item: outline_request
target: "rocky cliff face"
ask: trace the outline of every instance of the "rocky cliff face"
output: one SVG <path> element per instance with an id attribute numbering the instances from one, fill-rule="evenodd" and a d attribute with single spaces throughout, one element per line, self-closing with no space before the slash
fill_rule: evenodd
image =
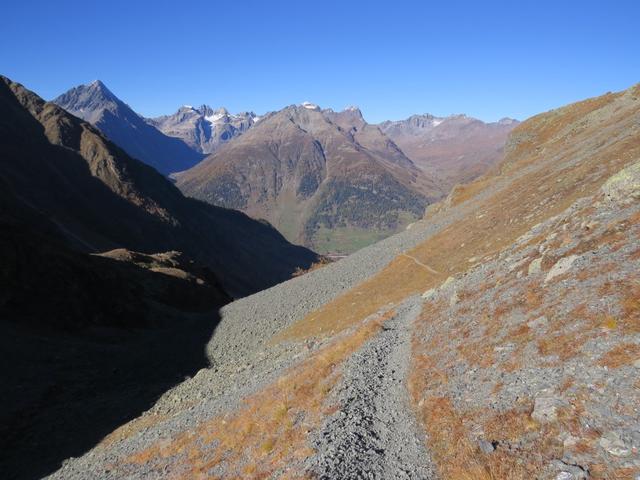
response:
<path id="1" fill-rule="evenodd" d="M 94 125 L 112 141 L 122 148 L 131 156 L 155 168 L 160 172 L 166 175 L 173 172 L 184 170 L 192 166 L 202 159 L 202 155 L 191 148 L 181 140 L 166 136 L 154 127 L 147 124 L 145 120 L 112 93 L 101 81 L 97 80 L 87 85 L 81 85 L 72 89 L 52 101 L 74 115 Z"/>
<path id="2" fill-rule="evenodd" d="M 336 113 L 308 105 L 292 106 L 263 119 L 249 131 L 194 168 L 177 176 L 177 185 L 187 194 L 214 204 L 240 209 L 252 216 L 267 219 L 290 240 L 312 246 L 319 251 L 347 253 L 399 230 L 420 216 L 426 205 L 443 194 L 435 182 L 420 171 L 377 127 L 366 124 L 358 112 Z"/>
<path id="3" fill-rule="evenodd" d="M 174 114 L 148 119 L 146 121 L 168 136 L 180 139 L 195 151 L 204 154 L 211 154 L 223 145 L 245 132 L 261 119 L 252 112 L 244 112 L 237 114 L 230 114 L 225 108 L 213 109 L 205 104 L 197 108 L 190 106 L 183 106 Z"/>

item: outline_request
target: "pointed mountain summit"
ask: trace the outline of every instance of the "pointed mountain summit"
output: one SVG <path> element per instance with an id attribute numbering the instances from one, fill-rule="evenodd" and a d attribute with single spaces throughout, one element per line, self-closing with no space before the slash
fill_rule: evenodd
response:
<path id="1" fill-rule="evenodd" d="M 108 110 L 116 114 L 120 102 L 116 96 L 109 90 L 103 82 L 99 80 L 95 80 L 89 84 L 75 87 L 57 98 L 53 101 L 61 106 L 71 113 L 93 124 L 99 121 L 104 110 Z"/>
<path id="2" fill-rule="evenodd" d="M 181 140 L 167 136 L 148 123 L 130 107 L 110 91 L 103 82 L 97 80 L 88 84 L 74 87 L 52 101 L 74 115 L 92 124 L 101 130 L 108 138 L 120 146 L 131 156 L 152 166 L 165 175 L 190 168 L 202 159 L 202 155 L 190 148 Z"/>
<path id="3" fill-rule="evenodd" d="M 183 106 L 175 114 L 148 119 L 146 121 L 168 136 L 180 139 L 192 149 L 203 154 L 211 154 L 226 143 L 247 131 L 259 118 L 252 112 L 243 112 L 236 114 L 231 114 L 226 108 L 222 107 L 215 110 L 206 104 L 196 108 L 189 106 Z"/>

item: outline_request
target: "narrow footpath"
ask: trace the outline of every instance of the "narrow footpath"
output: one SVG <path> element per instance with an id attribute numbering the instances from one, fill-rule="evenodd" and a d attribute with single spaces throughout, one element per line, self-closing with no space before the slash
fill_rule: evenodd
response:
<path id="1" fill-rule="evenodd" d="M 395 479 L 428 480 L 437 478 L 424 444 L 424 433 L 418 425 L 410 406 L 406 383 L 410 363 L 412 322 L 420 314 L 420 303 L 418 297 L 412 297 L 399 307 L 395 316 L 386 322 L 380 333 L 368 342 L 347 361 L 342 381 L 336 392 L 335 401 L 341 409 L 326 419 L 322 428 L 313 435 L 312 442 L 317 454 L 308 461 L 308 470 L 319 479 Z"/>

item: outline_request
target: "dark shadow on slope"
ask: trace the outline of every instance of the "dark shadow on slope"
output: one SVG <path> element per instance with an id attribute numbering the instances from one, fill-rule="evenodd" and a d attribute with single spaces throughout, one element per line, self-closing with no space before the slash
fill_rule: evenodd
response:
<path id="1" fill-rule="evenodd" d="M 96 445 L 110 432 L 150 408 L 163 393 L 207 365 L 204 350 L 219 320 L 217 308 L 229 299 L 215 284 L 212 288 L 186 283 L 184 279 L 152 271 L 125 262 L 75 252 L 19 226 L 2 224 L 0 230 L 0 251 L 3 257 L 0 272 L 0 470 L 2 479 L 35 479 L 54 472 L 66 458 L 79 456 Z"/>

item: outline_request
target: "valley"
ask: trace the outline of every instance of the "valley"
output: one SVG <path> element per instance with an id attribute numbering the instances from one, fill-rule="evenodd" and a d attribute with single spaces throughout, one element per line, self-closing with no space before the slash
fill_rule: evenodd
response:
<path id="1" fill-rule="evenodd" d="M 202 2 L 23 2 L 2 5 L 0 93 L 0 480 L 640 480 L 640 65 L 637 61 L 639 4 L 635 2 L 458 2 Z"/>
<path id="2" fill-rule="evenodd" d="M 219 323 L 206 348 L 209 366 L 165 394 L 148 412 L 117 431 L 87 455 L 67 464 L 51 478 L 81 478 L 89 471 L 130 478 L 191 478 L 195 476 L 263 478 L 336 478 L 368 476 L 375 478 L 532 478 L 635 478 L 640 469 L 635 449 L 638 405 L 636 396 L 638 285 L 638 167 L 640 96 L 637 85 L 626 91 L 597 97 L 536 116 L 517 127 L 510 137 L 502 163 L 475 181 L 455 189 L 410 228 L 326 266 L 221 308 Z"/>

